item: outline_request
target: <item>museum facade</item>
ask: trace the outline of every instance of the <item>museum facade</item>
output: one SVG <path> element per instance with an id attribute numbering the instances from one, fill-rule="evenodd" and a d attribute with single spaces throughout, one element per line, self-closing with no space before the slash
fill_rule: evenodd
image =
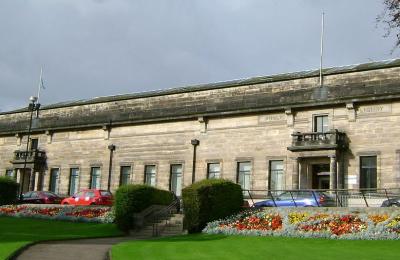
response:
<path id="1" fill-rule="evenodd" d="M 128 183 L 144 183 L 173 191 L 180 195 L 181 189 L 195 181 L 207 178 L 226 178 L 238 183 L 245 189 L 255 190 L 361 188 L 400 188 L 400 60 L 380 62 L 324 69 L 321 85 L 318 70 L 283 74 L 142 93 L 97 98 L 72 102 L 66 102 L 41 107 L 39 111 L 33 111 L 33 106 L 18 110 L 0 113 L 0 174 L 16 178 L 24 190 L 50 190 L 60 194 L 72 194 L 83 188 L 115 189 L 120 185 Z"/>

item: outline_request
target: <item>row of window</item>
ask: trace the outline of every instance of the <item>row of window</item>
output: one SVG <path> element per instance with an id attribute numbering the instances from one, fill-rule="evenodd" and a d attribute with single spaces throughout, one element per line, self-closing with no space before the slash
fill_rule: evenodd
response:
<path id="1" fill-rule="evenodd" d="M 360 188 L 377 188 L 377 156 L 360 156 Z M 284 164 L 284 160 L 271 160 L 269 163 L 270 175 L 269 173 L 268 187 L 272 190 L 281 190 L 285 188 Z M 251 189 L 250 177 L 252 172 L 252 165 L 250 161 L 237 162 L 237 182 L 241 185 L 243 189 Z M 182 164 L 172 164 L 170 167 L 170 189 L 179 196 L 182 188 Z M 79 168 L 70 168 L 69 185 L 69 194 L 75 194 L 79 188 Z M 144 183 L 152 186 L 156 186 L 156 165 L 145 165 L 144 178 Z M 59 188 L 60 168 L 51 168 L 50 173 L 50 179 L 49 190 L 57 193 Z M 91 167 L 90 180 L 90 188 L 100 188 L 101 167 Z M 219 178 L 221 174 L 221 167 L 220 163 L 207 163 L 207 179 Z M 129 184 L 131 179 L 132 166 L 120 166 L 120 185 Z M 6 169 L 6 176 L 15 178 L 14 170 Z"/>

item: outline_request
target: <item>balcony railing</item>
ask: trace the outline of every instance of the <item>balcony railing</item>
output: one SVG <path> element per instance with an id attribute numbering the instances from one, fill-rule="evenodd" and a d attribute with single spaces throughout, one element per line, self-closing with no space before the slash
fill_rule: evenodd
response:
<path id="1" fill-rule="evenodd" d="M 16 150 L 18 151 L 14 151 L 14 157 L 12 161 L 13 164 L 21 164 L 25 163 L 25 157 L 26 159 L 26 163 L 32 163 L 36 164 L 44 163 L 46 160 L 46 154 L 44 151 L 38 150 L 34 150 L 24 151 Z"/>
<path id="2" fill-rule="evenodd" d="M 308 133 L 294 132 L 292 135 L 292 145 L 287 150 L 294 151 L 319 150 L 332 150 L 344 149 L 347 147 L 346 142 L 346 137 L 345 133 L 340 132 L 336 129 L 326 132 L 312 132 Z"/>

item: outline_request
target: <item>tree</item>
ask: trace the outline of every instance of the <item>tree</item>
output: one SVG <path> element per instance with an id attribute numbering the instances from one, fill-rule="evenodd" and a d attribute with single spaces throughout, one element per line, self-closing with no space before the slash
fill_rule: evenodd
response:
<path id="1" fill-rule="evenodd" d="M 400 0 L 383 0 L 384 7 L 384 11 L 377 17 L 377 22 L 386 24 L 387 27 L 385 28 L 386 32 L 385 37 L 387 37 L 392 34 L 395 33 L 397 40 L 396 40 L 394 49 L 391 51 L 393 52 L 395 48 L 400 46 Z"/>

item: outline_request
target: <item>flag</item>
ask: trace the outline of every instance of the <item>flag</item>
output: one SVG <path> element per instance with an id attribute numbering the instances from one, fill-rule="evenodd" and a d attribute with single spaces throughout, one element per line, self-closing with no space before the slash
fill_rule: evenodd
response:
<path id="1" fill-rule="evenodd" d="M 46 89 L 44 85 L 42 74 L 42 67 L 41 70 L 40 77 L 39 88 Z"/>

